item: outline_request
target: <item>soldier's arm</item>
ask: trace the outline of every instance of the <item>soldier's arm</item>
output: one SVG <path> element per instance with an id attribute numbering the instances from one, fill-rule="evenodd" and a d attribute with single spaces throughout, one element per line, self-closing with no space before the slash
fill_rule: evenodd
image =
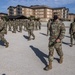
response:
<path id="1" fill-rule="evenodd" d="M 64 23 L 62 23 L 60 30 L 59 39 L 62 40 L 63 39 L 65 35 L 65 31 L 66 31 Z"/>

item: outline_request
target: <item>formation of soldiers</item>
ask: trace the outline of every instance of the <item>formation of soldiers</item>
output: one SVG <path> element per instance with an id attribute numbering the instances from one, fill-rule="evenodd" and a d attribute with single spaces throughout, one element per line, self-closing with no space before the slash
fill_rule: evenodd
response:
<path id="1" fill-rule="evenodd" d="M 4 34 L 7 34 L 7 31 L 12 31 L 12 33 L 16 33 L 16 31 L 21 32 L 23 31 L 21 30 L 28 31 L 29 38 L 27 39 L 30 40 L 31 40 L 31 36 L 33 36 L 33 41 L 35 39 L 35 35 L 33 33 L 34 30 L 40 30 L 41 28 L 41 23 L 39 19 L 36 19 L 36 20 L 29 18 L 31 19 L 16 19 L 15 21 L 15 19 L 7 21 L 3 20 L 0 21 L 0 40 L 2 40 L 7 48 L 9 45 L 9 44 L 4 37 Z"/>
<path id="2" fill-rule="evenodd" d="M 60 64 L 63 63 L 63 58 L 62 43 L 62 39 L 63 39 L 65 35 L 65 31 L 66 31 L 64 23 L 60 21 L 58 16 L 56 15 L 54 15 L 53 20 L 49 20 L 47 24 L 47 36 L 50 35 L 49 40 L 48 49 L 49 47 L 49 58 L 48 56 L 49 64 L 43 69 L 45 70 L 49 71 L 48 70 L 52 69 L 52 65 L 54 52 L 54 49 L 56 49 L 57 53 L 59 56 L 60 57 L 59 62 Z M 8 29 L 10 31 L 12 31 L 12 33 L 16 33 L 16 31 L 21 32 L 22 32 L 23 28 L 25 31 L 28 31 L 28 36 L 29 36 L 28 40 L 31 40 L 31 36 L 33 36 L 32 40 L 33 39 L 34 41 L 35 37 L 35 36 L 33 32 L 35 30 L 40 30 L 41 28 L 41 22 L 38 20 L 34 20 L 32 18 L 28 19 L 24 19 L 10 20 L 6 22 L 5 20 L 0 22 L 0 41 L 1 39 L 4 43 L 5 47 L 8 47 L 9 45 L 9 44 L 5 38 L 4 39 L 4 34 L 7 34 Z M 71 40 L 71 45 L 70 45 L 72 48 L 73 44 L 73 38 L 75 42 L 75 18 L 74 20 L 70 25 L 69 31 Z"/>
<path id="3" fill-rule="evenodd" d="M 23 29 L 26 31 L 30 21 L 30 19 L 17 19 L 15 20 L 10 20 L 6 22 L 6 25 L 8 25 L 8 30 L 14 32 L 12 33 L 16 33 L 16 31 L 21 32 L 22 32 L 22 28 Z M 40 30 L 41 28 L 41 23 L 37 24 L 36 22 L 41 22 L 37 20 L 33 20 L 34 24 L 33 26 L 34 30 Z M 39 29 L 39 27 L 40 27 L 40 28 Z"/>

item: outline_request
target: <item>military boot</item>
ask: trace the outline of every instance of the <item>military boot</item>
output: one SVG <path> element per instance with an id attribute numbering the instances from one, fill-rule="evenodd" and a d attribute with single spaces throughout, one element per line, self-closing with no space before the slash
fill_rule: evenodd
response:
<path id="1" fill-rule="evenodd" d="M 63 56 L 60 56 L 60 58 L 59 63 L 62 64 L 63 62 Z"/>
<path id="2" fill-rule="evenodd" d="M 5 46 L 7 48 L 9 45 L 8 41 Z"/>
<path id="3" fill-rule="evenodd" d="M 12 33 L 16 33 L 16 31 L 12 31 Z"/>
<path id="4" fill-rule="evenodd" d="M 70 47 L 74 46 L 72 45 L 71 43 Z"/>
<path id="5" fill-rule="evenodd" d="M 28 41 L 32 40 L 30 39 L 32 38 L 28 38 Z"/>
<path id="6" fill-rule="evenodd" d="M 52 62 L 49 62 L 49 65 L 43 69 L 47 71 L 52 69 Z"/>
<path id="7" fill-rule="evenodd" d="M 33 41 L 35 38 L 36 37 L 33 37 Z"/>

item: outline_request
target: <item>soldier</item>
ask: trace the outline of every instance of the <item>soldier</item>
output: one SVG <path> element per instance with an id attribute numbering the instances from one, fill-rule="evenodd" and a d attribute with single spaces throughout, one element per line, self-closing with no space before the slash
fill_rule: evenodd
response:
<path id="1" fill-rule="evenodd" d="M 39 29 L 36 27 L 38 27 L 38 23 L 37 19 L 35 19 L 34 24 L 34 29 L 37 30 Z"/>
<path id="2" fill-rule="evenodd" d="M 50 32 L 49 43 L 48 48 L 49 46 L 49 56 L 48 60 L 49 58 L 49 62 L 48 66 L 47 66 L 43 69 L 47 71 L 51 69 L 52 69 L 52 64 L 54 51 L 54 47 L 56 49 L 57 53 L 60 57 L 59 63 L 61 64 L 63 61 L 63 57 L 62 44 L 62 39 L 64 38 L 65 32 L 65 26 L 59 19 L 57 15 L 54 15 L 53 20 L 53 21 L 50 26 Z"/>
<path id="3" fill-rule="evenodd" d="M 22 27 L 23 23 L 22 25 L 22 20 L 20 20 L 19 23 L 19 32 L 22 32 Z"/>
<path id="4" fill-rule="evenodd" d="M 49 32 L 51 21 L 51 19 L 49 19 L 47 23 L 47 35 L 48 37 L 50 30 Z"/>
<path id="5" fill-rule="evenodd" d="M 35 39 L 35 35 L 33 34 L 34 26 L 34 22 L 30 17 L 30 20 L 27 27 L 29 36 L 29 39 L 27 40 L 31 40 L 31 34 L 33 37 L 33 41 Z"/>
<path id="6" fill-rule="evenodd" d="M 13 29 L 12 33 L 16 33 L 16 21 L 14 20 L 12 21 Z"/>
<path id="7" fill-rule="evenodd" d="M 6 49 L 9 45 L 9 44 L 5 38 L 4 39 L 4 34 L 6 34 L 6 29 L 3 22 L 0 22 L 0 39 L 4 42 Z"/>
<path id="8" fill-rule="evenodd" d="M 38 21 L 39 30 L 41 30 L 41 23 L 39 18 Z"/>
<path id="9" fill-rule="evenodd" d="M 70 36 L 70 40 L 71 44 L 70 47 L 74 46 L 73 45 L 73 39 L 75 44 L 75 17 L 74 20 L 70 25 L 69 32 Z"/>

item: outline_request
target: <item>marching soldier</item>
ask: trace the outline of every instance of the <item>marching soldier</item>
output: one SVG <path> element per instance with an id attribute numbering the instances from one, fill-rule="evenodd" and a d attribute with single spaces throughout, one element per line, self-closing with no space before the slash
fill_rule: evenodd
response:
<path id="1" fill-rule="evenodd" d="M 0 22 L 0 39 L 3 41 L 6 48 L 10 45 L 9 44 L 5 38 L 4 39 L 4 34 L 6 34 L 7 33 L 6 28 L 7 27 L 5 27 L 3 22 Z"/>
<path id="2" fill-rule="evenodd" d="M 49 19 L 47 25 L 47 37 L 49 35 L 50 29 L 51 19 Z"/>
<path id="3" fill-rule="evenodd" d="M 49 46 L 49 56 L 48 60 L 49 58 L 49 62 L 48 66 L 47 66 L 43 69 L 47 71 L 51 69 L 52 69 L 52 64 L 54 51 L 54 47 L 56 49 L 57 53 L 58 54 L 60 58 L 59 62 L 60 64 L 63 63 L 63 57 L 62 44 L 62 39 L 64 38 L 65 32 L 65 26 L 59 19 L 57 15 L 54 15 L 53 20 L 53 21 L 50 26 L 50 32 L 49 43 L 48 48 Z"/>
<path id="4" fill-rule="evenodd" d="M 11 32 L 16 33 L 16 23 L 14 19 L 12 22 L 13 27 L 13 31 Z"/>
<path id="5" fill-rule="evenodd" d="M 12 31 L 11 26 L 12 21 L 9 20 L 8 24 L 9 26 L 8 30 L 11 31 Z"/>
<path id="6" fill-rule="evenodd" d="M 34 28 L 34 22 L 30 17 L 30 20 L 27 27 L 29 36 L 29 39 L 27 40 L 31 40 L 31 36 L 33 36 L 33 41 L 35 38 L 35 36 L 33 32 Z"/>
<path id="7" fill-rule="evenodd" d="M 73 39 L 75 44 L 75 17 L 74 20 L 70 25 L 69 32 L 70 36 L 70 40 L 71 44 L 70 47 L 74 46 L 73 45 Z"/>
<path id="8" fill-rule="evenodd" d="M 39 18 L 38 21 L 39 30 L 41 30 L 41 23 Z"/>

